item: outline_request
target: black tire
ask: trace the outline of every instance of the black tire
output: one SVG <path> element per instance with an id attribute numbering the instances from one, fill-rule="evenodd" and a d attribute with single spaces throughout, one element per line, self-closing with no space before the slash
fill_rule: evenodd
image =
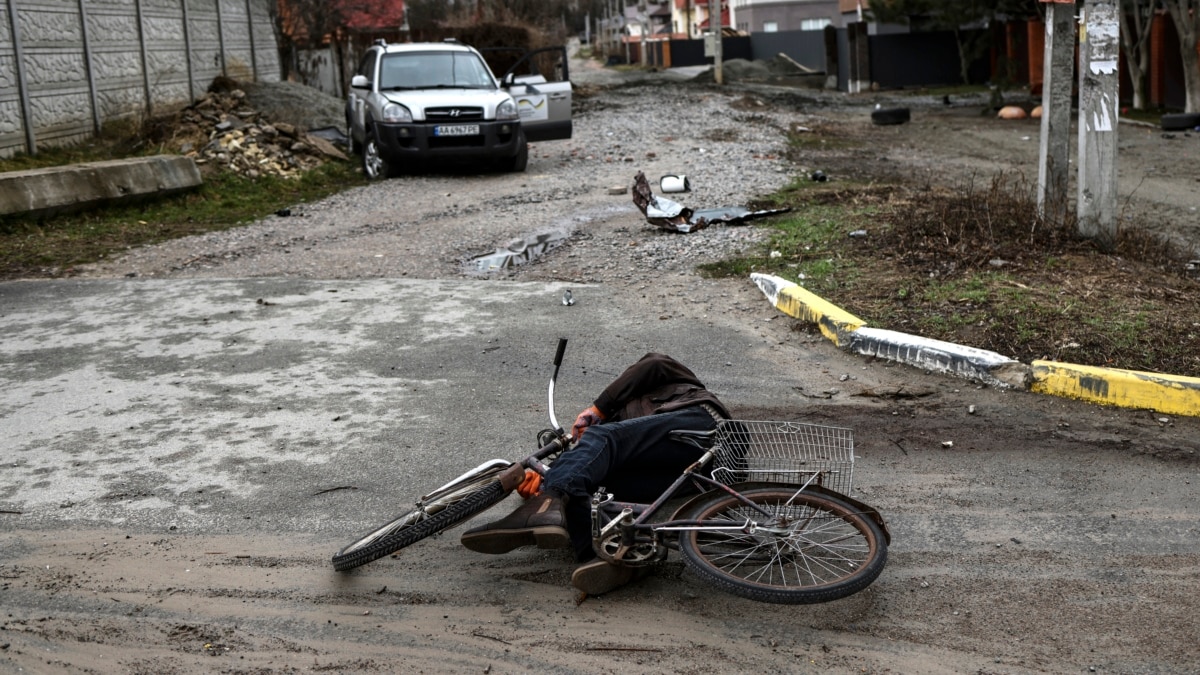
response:
<path id="1" fill-rule="evenodd" d="M 497 479 L 465 494 L 452 496 L 426 504 L 424 509 L 413 509 L 361 537 L 335 554 L 332 559 L 333 567 L 339 571 L 345 571 L 379 559 L 430 536 L 437 534 L 458 524 L 502 501 L 509 493 Z"/>
<path id="2" fill-rule="evenodd" d="M 393 163 L 388 161 L 381 149 L 381 145 L 372 125 L 365 130 L 365 141 L 362 146 L 362 166 L 365 176 L 370 180 L 376 180 L 395 177 L 399 174 L 398 168 Z"/>
<path id="3" fill-rule="evenodd" d="M 878 577 L 887 561 L 887 543 L 880 525 L 848 504 L 825 495 L 803 492 L 797 495 L 794 488 L 781 486 L 749 489 L 739 494 L 778 516 L 786 515 L 788 536 L 774 535 L 769 529 L 780 526 L 779 521 L 765 522 L 762 514 L 724 492 L 714 492 L 711 498 L 698 503 L 684 518 L 702 521 L 743 524 L 748 518 L 758 523 L 757 531 L 749 533 L 738 530 L 699 529 L 685 531 L 678 541 L 687 565 L 702 578 L 725 591 L 757 601 L 784 604 L 806 604 L 826 602 L 843 598 L 863 590 Z"/>
<path id="4" fill-rule="evenodd" d="M 1200 113 L 1175 113 L 1161 116 L 1160 126 L 1165 131 L 1188 131 L 1193 130 L 1200 126 Z"/>
<path id="5" fill-rule="evenodd" d="M 906 123 L 910 121 L 911 115 L 909 108 L 892 108 L 890 109 L 881 109 L 872 111 L 871 116 L 872 122 L 877 125 L 896 125 Z"/>
<path id="6" fill-rule="evenodd" d="M 518 173 L 525 172 L 528 164 L 528 144 L 524 136 L 523 132 L 519 132 L 518 143 L 519 148 L 516 154 L 504 163 L 504 169 L 510 172 Z"/>

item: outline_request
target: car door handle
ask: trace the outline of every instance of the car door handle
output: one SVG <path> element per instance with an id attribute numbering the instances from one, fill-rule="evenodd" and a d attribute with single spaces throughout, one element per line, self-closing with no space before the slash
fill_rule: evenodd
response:
<path id="1" fill-rule="evenodd" d="M 567 98 L 567 94 L 563 93 L 556 93 L 549 96 L 550 100 L 563 100 Z"/>

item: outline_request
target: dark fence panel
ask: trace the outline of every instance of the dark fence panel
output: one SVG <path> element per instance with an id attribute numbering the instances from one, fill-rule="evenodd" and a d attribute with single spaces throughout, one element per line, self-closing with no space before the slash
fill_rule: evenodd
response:
<path id="1" fill-rule="evenodd" d="M 753 60 L 770 60 L 782 53 L 799 63 L 814 70 L 825 72 L 829 68 L 825 61 L 825 35 L 823 31 L 787 31 L 770 33 L 758 32 L 750 35 Z"/>
<path id="2" fill-rule="evenodd" d="M 704 57 L 704 40 L 679 40 L 671 39 L 670 44 L 670 53 L 671 67 L 679 67 L 712 64 L 712 57 Z M 722 39 L 722 60 L 739 59 L 753 60 L 753 53 L 750 37 L 727 37 Z"/>
<path id="3" fill-rule="evenodd" d="M 871 80 L 883 88 L 961 84 L 958 49 L 952 32 L 932 32 L 930 33 L 879 35 L 870 37 L 870 64 Z M 972 63 L 968 73 L 972 83 L 982 83 L 990 78 L 989 57 L 985 55 Z"/>

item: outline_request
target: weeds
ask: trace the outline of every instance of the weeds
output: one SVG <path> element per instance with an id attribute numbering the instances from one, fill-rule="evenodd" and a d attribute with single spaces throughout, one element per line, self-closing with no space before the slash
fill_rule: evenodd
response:
<path id="1" fill-rule="evenodd" d="M 948 190 L 931 186 L 819 187 L 798 180 L 764 201 L 794 208 L 794 213 L 767 224 L 775 230 L 764 251 L 702 268 L 704 273 L 716 276 L 760 271 L 796 281 L 875 325 L 998 352 L 1020 360 L 1051 359 L 1084 364 L 1200 376 L 1200 308 L 1188 298 L 1200 297 L 1200 282 L 1185 273 L 1185 253 L 1133 221 L 1118 233 L 1110 251 L 1078 236 L 1072 216 L 1055 223 L 1040 217 L 1031 185 L 1021 175 L 1001 174 L 985 181 L 973 176 Z"/>

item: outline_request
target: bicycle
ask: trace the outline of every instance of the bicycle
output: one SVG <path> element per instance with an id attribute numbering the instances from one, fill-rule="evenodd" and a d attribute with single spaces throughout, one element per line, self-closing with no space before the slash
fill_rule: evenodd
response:
<path id="1" fill-rule="evenodd" d="M 654 565 L 676 549 L 697 576 L 725 591 L 757 601 L 790 604 L 820 603 L 843 598 L 863 590 L 883 572 L 891 537 L 884 519 L 875 509 L 849 496 L 853 474 L 853 436 L 849 429 L 792 422 L 723 419 L 714 430 L 672 431 L 672 438 L 695 445 L 703 454 L 650 504 L 617 501 L 601 487 L 590 502 L 592 544 L 596 555 L 612 564 L 635 566 Z M 551 428 L 538 433 L 538 450 L 518 463 L 498 458 L 483 463 L 417 500 L 415 507 L 359 538 L 332 556 L 335 569 L 345 571 L 373 561 L 465 521 L 501 501 L 525 479 L 527 469 L 544 475 L 555 458 L 570 448 L 574 439 L 557 422 L 554 412 L 554 390 L 567 339 L 559 339 L 547 396 Z M 666 504 L 692 489 L 697 490 L 665 520 L 655 520 Z"/>

